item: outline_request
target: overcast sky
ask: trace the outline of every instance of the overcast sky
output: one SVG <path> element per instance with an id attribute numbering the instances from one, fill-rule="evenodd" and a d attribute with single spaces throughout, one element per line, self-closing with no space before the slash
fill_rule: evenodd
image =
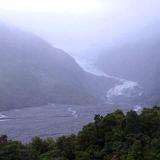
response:
<path id="1" fill-rule="evenodd" d="M 37 34 L 51 43 L 55 46 L 63 49 L 73 54 L 78 53 L 83 54 L 95 52 L 100 52 L 106 48 L 124 43 L 131 40 L 143 37 L 148 33 L 148 35 L 152 35 L 158 29 L 160 16 L 160 0 L 0 0 L 0 15 L 1 19 L 5 21 L 13 24 Z"/>

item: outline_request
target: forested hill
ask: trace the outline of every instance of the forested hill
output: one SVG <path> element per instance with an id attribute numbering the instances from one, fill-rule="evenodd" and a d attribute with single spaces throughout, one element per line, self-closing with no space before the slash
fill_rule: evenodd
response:
<path id="1" fill-rule="evenodd" d="M 95 116 L 94 122 L 91 123 L 83 127 L 83 129 L 76 135 L 66 136 L 68 137 L 62 136 L 55 140 L 52 138 L 48 138 L 43 140 L 38 137 L 34 137 L 29 144 L 22 144 L 21 142 L 8 140 L 6 136 L 0 136 L 0 160 L 159 160 L 160 158 L 160 108 L 156 106 L 152 108 L 146 108 L 139 114 L 133 111 L 131 111 L 125 114 L 120 110 L 118 110 L 103 117 L 99 115 Z"/>

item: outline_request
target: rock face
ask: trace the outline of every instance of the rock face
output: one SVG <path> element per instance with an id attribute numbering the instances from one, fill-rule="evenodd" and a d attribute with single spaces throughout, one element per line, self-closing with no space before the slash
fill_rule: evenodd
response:
<path id="1" fill-rule="evenodd" d="M 106 53 L 100 56 L 98 60 L 97 65 L 105 72 L 114 76 L 116 76 L 137 82 L 143 87 L 144 91 L 144 99 L 149 102 L 156 104 L 160 102 L 160 84 L 159 86 L 160 78 L 160 41 L 157 37 L 157 39 L 151 38 L 153 39 L 147 40 L 144 42 L 139 42 L 132 44 L 127 44 L 124 46 L 118 47 L 110 50 Z"/>
<path id="2" fill-rule="evenodd" d="M 72 57 L 63 51 L 59 49 L 53 47 L 46 42 L 40 38 L 30 33 L 25 32 L 11 26 L 0 23 L 0 109 L 6 109 L 15 108 L 30 106 L 41 105 L 54 102 L 59 103 L 82 104 L 96 103 L 102 100 L 104 95 L 104 92 L 111 87 L 113 83 L 110 80 L 103 77 L 97 77 L 90 74 L 82 70 Z"/>

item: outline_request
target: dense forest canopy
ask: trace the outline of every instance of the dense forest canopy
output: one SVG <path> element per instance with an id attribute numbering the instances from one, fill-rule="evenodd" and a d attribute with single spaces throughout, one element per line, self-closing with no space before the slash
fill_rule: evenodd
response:
<path id="1" fill-rule="evenodd" d="M 93 122 L 83 127 L 83 129 L 76 135 L 64 136 L 54 139 L 50 137 L 45 139 L 41 139 L 40 137 L 34 137 L 31 142 L 27 144 L 17 141 L 8 140 L 7 136 L 3 135 L 0 138 L 0 160 L 159 160 L 160 158 L 160 107 L 156 106 L 152 108 L 146 108 L 140 113 L 136 113 L 135 111 L 131 111 L 124 113 L 120 110 L 118 110 L 105 116 L 96 115 Z"/>

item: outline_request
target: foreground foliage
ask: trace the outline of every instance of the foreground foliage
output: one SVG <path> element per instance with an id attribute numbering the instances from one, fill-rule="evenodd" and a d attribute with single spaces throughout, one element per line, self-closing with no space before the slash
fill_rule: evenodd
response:
<path id="1" fill-rule="evenodd" d="M 0 137 L 0 160 L 160 160 L 160 108 L 156 106 L 152 108 L 144 109 L 141 114 L 131 111 L 125 114 L 120 110 L 118 110 L 103 117 L 99 115 L 95 116 L 94 122 L 90 123 L 83 128 L 77 135 L 71 135 L 67 137 L 63 136 L 55 140 L 51 138 L 42 139 L 38 137 L 34 137 L 29 144 L 22 144 L 21 142 L 8 140 L 6 135 Z"/>

